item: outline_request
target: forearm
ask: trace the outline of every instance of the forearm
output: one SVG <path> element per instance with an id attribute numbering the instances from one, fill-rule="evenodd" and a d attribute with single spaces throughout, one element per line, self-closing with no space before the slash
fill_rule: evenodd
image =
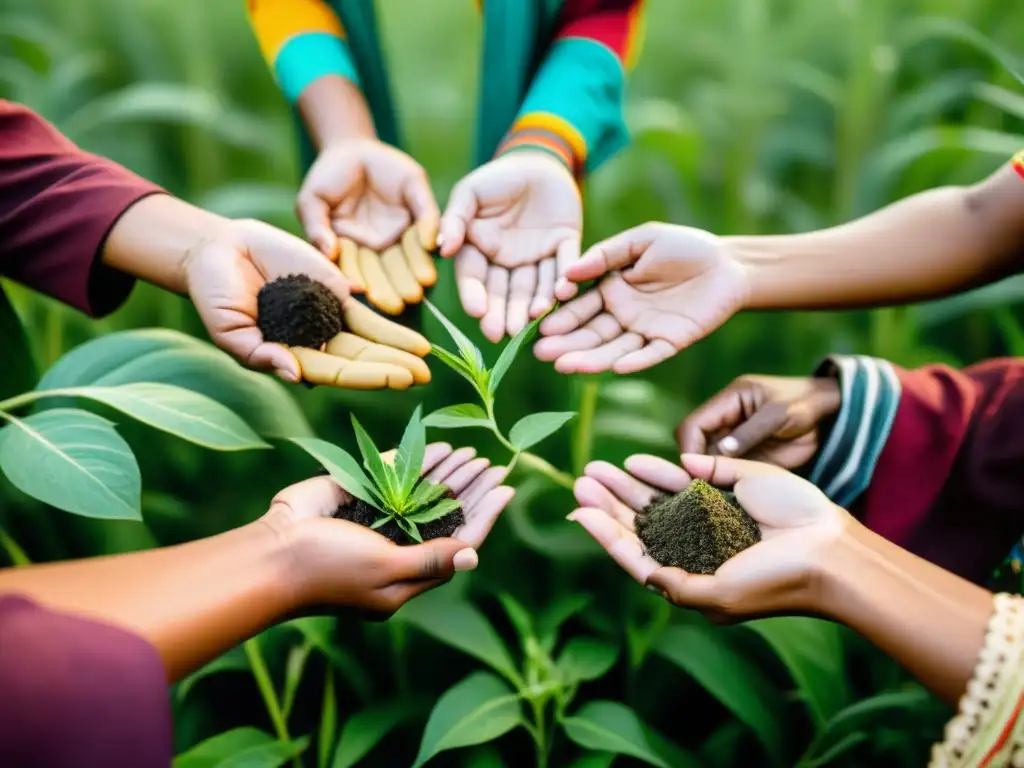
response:
<path id="1" fill-rule="evenodd" d="M 332 144 L 351 140 L 377 137 L 372 117 L 367 103 L 360 89 L 351 81 L 343 77 L 332 75 L 325 75 L 310 83 L 298 98 L 298 108 L 314 145 L 319 149 Z"/>
<path id="2" fill-rule="evenodd" d="M 730 237 L 725 240 L 749 270 L 751 289 L 750 309 L 821 309 L 901 303 L 938 297 L 1000 278 L 1012 270 L 1024 250 L 1024 182 L 1008 165 L 979 185 L 969 188 L 941 188 L 918 194 L 858 220 L 830 229 L 792 236 Z"/>
<path id="3" fill-rule="evenodd" d="M 144 552 L 48 565 L 27 566 L 0 571 L 0 593 L 20 594 L 48 608 L 98 620 L 130 630 L 150 642 L 163 658 L 169 681 L 177 680 L 294 610 L 293 596 L 287 587 L 287 557 L 277 535 L 265 524 L 258 522 L 220 535 L 187 544 Z"/>
<path id="4" fill-rule="evenodd" d="M 822 613 L 854 629 L 903 666 L 945 702 L 954 706 L 964 692 L 977 663 L 993 608 L 991 593 L 915 556 L 857 524 L 853 523 L 828 556 L 823 566 L 819 604 Z"/>

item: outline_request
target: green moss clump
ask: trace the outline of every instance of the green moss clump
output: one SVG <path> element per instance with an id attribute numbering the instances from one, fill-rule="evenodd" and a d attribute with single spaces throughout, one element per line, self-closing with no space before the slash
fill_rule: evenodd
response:
<path id="1" fill-rule="evenodd" d="M 690 573 L 713 574 L 725 561 L 761 540 L 760 528 L 739 505 L 734 494 L 722 491 L 702 480 L 696 480 L 678 494 L 657 498 L 636 516 L 636 530 L 648 554 L 661 565 L 680 568 Z"/>
<path id="2" fill-rule="evenodd" d="M 283 344 L 287 346 L 319 349 L 343 330 L 343 319 L 341 303 L 337 296 L 321 283 L 301 274 L 284 276 L 266 283 L 258 294 L 258 325 L 266 341 Z"/>

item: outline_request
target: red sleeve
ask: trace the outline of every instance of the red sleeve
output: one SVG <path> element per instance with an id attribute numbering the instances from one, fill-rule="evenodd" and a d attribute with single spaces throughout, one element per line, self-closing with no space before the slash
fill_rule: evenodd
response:
<path id="1" fill-rule="evenodd" d="M 133 284 L 132 278 L 103 266 L 98 259 L 108 233 L 127 208 L 146 195 L 163 191 L 113 162 L 82 151 L 37 114 L 17 104 L 0 100 L 0 273 L 92 315 L 101 316 L 111 312 L 127 298 Z"/>
<path id="2" fill-rule="evenodd" d="M 0 763 L 7 768 L 113 768 L 120 765 L 135 768 L 169 768 L 172 756 L 171 716 L 165 669 L 157 651 L 143 639 L 115 627 L 43 609 L 26 599 L 0 596 Z"/>
<path id="3" fill-rule="evenodd" d="M 1024 532 L 1024 359 L 996 359 L 959 371 L 940 365 L 909 371 L 896 368 L 902 391 L 891 431 L 875 467 L 869 487 L 859 501 L 863 522 L 881 535 L 942 566 L 976 582 L 983 582 Z"/>

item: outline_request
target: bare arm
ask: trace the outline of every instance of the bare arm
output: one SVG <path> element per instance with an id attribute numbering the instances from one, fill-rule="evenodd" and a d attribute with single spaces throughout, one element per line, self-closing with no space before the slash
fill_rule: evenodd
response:
<path id="1" fill-rule="evenodd" d="M 750 290 L 747 309 L 819 309 L 881 305 L 935 298 L 996 280 L 1011 272 L 1024 254 L 1024 179 L 1008 164 L 982 182 L 972 187 L 950 187 L 931 190 L 911 197 L 848 224 L 824 230 L 792 236 L 727 237 L 724 243 L 748 269 Z"/>
<path id="2" fill-rule="evenodd" d="M 355 84 L 343 77 L 335 75 L 325 75 L 310 83 L 298 98 L 298 107 L 311 138 L 317 148 L 322 149 L 327 146 L 355 139 L 377 138 L 370 110 L 362 93 Z"/>

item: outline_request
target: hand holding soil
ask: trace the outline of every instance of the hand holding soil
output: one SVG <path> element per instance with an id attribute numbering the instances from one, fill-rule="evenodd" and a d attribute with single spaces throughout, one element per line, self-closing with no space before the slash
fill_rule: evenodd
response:
<path id="1" fill-rule="evenodd" d="M 835 506 L 815 486 L 779 468 L 743 460 L 684 454 L 682 467 L 653 456 L 637 455 L 626 461 L 626 472 L 604 462 L 592 462 L 575 486 L 579 507 L 569 517 L 582 525 L 635 580 L 657 590 L 677 606 L 698 609 L 718 622 L 789 612 L 813 611 L 819 605 L 815 578 L 834 543 L 842 534 L 851 518 L 845 511 Z M 691 548 L 678 556 L 697 564 L 714 554 L 698 544 L 701 538 L 682 533 L 676 542 L 662 540 L 656 548 L 646 548 L 637 531 L 645 526 L 637 518 L 653 504 L 664 503 L 664 494 L 678 494 L 696 482 L 700 493 L 706 493 L 708 485 L 734 489 L 736 501 L 756 524 L 760 537 L 734 524 L 744 517 L 727 513 L 728 524 L 714 523 L 708 515 L 698 522 L 707 529 L 713 524 L 720 544 L 737 550 L 710 574 L 692 573 L 657 562 L 652 555 L 676 552 L 687 540 Z"/>

